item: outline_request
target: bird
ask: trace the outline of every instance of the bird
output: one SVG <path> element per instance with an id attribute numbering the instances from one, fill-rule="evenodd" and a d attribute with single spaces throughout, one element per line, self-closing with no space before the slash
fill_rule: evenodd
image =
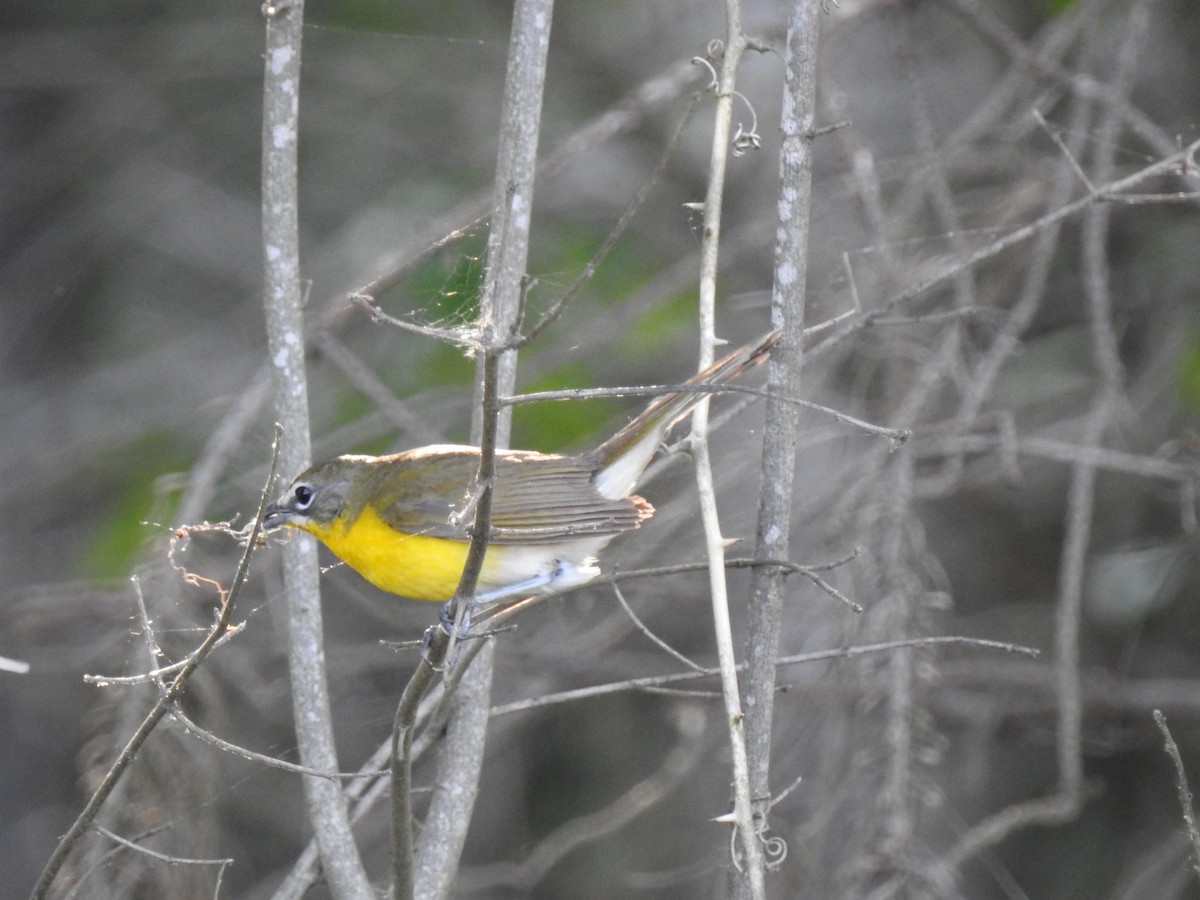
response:
<path id="1" fill-rule="evenodd" d="M 278 500 L 265 509 L 262 527 L 268 532 L 289 526 L 311 534 L 364 579 L 385 592 L 420 601 L 447 601 L 455 594 L 470 546 L 481 449 L 469 445 L 437 444 L 383 456 L 343 455 L 312 466 L 296 476 Z M 574 455 L 514 449 L 497 449 L 488 542 L 473 601 L 477 606 L 508 598 L 535 596 L 583 585 L 599 575 L 598 554 L 618 535 L 638 528 L 654 513 L 653 505 L 632 492 L 668 431 L 708 394 L 702 391 L 674 391 L 658 398 L 630 422 L 590 452 Z M 725 356 L 686 382 L 693 388 L 728 382 L 766 359 L 780 338 L 775 330 Z"/>

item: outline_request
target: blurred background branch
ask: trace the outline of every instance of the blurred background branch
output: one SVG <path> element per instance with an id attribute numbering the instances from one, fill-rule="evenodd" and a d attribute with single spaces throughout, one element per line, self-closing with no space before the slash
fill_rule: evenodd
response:
<path id="1" fill-rule="evenodd" d="M 1186 769 L 1200 765 L 1196 488 L 1200 386 L 1200 271 L 1194 102 L 1200 18 L 1190 0 L 950 0 L 920 4 L 844 0 L 821 9 L 814 124 L 851 123 L 814 140 L 801 400 L 912 436 L 900 448 L 810 409 L 799 410 L 786 562 L 853 559 L 820 575 L 859 615 L 808 578 L 785 579 L 777 633 L 780 657 L 807 659 L 774 674 L 769 781 L 770 825 L 790 851 L 764 884 L 768 897 L 1198 897 L 1172 773 L 1150 710 L 1163 709 Z M 0 12 L 3 183 L 0 492 L 0 656 L 30 663 L 24 676 L 0 670 L 0 725 L 7 893 L 22 896 L 154 698 L 145 683 L 84 684 L 83 673 L 141 674 L 151 667 L 128 575 L 137 573 L 165 667 L 182 660 L 211 624 L 211 597 L 180 579 L 165 555 L 178 525 L 247 518 L 265 475 L 272 422 L 259 252 L 263 48 L 260 10 L 239 3 L 63 9 L 17 0 Z M 455 331 L 478 317 L 512 14 L 505 4 L 309 3 L 305 8 L 297 279 L 314 457 L 469 439 L 475 366 L 460 349 L 375 324 L 351 295 L 416 326 Z M 615 895 L 690 898 L 728 890 L 730 767 L 721 702 L 707 692 L 651 693 L 688 669 L 648 634 L 709 671 L 715 666 L 692 489 L 675 452 L 640 490 L 658 512 L 604 558 L 605 574 L 655 568 L 659 575 L 619 582 L 632 619 L 604 582 L 524 611 L 495 642 L 492 709 L 523 712 L 490 718 L 473 816 L 449 896 L 505 884 L 544 896 L 578 896 L 600 883 Z M 682 381 L 694 367 L 696 280 L 712 128 L 712 97 L 687 112 L 708 74 L 689 62 L 726 30 L 720 2 L 616 2 L 555 9 L 527 262 L 529 321 L 537 321 L 586 267 L 661 162 L 643 201 L 590 280 L 522 357 L 517 392 Z M 105 808 L 101 827 L 167 858 L 237 860 L 224 870 L 174 865 L 89 834 L 62 880 L 84 897 L 212 896 L 320 895 L 300 776 L 216 749 L 165 718 Z M 785 4 L 742 0 L 743 30 L 776 51 L 744 56 L 736 88 L 757 114 L 761 150 L 728 159 L 713 332 L 736 343 L 766 330 L 776 258 L 782 136 L 770 122 L 784 95 Z M 416 651 L 383 645 L 418 638 L 435 612 L 379 594 L 330 557 L 320 556 L 330 713 L 343 770 L 373 771 Z M 199 726 L 263 755 L 301 762 L 288 704 L 286 589 L 266 547 L 238 604 L 237 636 L 217 647 L 193 680 L 183 711 Z M 715 396 L 710 444 L 722 534 L 748 540 L 755 531 L 763 405 Z M 642 407 L 639 398 L 603 398 L 513 407 L 514 446 L 585 451 Z M 354 837 L 372 886 L 388 882 L 390 842 L 379 783 L 352 779 Z M 240 549 L 219 528 L 176 538 L 177 562 L 203 577 L 226 578 Z M 439 774 L 434 732 L 414 745 L 414 803 L 422 819 Z M 989 828 L 1062 793 L 1077 790 L 1054 826 Z M 1042 649 L 1037 661 L 932 639 L 954 635 Z M 748 612 L 735 603 L 730 618 L 735 649 L 749 641 Z M 842 659 L 806 655 L 869 643 L 891 649 Z M 749 596 L 749 569 L 729 572 L 730 591 Z M 705 710 L 696 735 L 677 724 L 686 710 Z M 687 790 L 662 790 L 684 759 Z"/>

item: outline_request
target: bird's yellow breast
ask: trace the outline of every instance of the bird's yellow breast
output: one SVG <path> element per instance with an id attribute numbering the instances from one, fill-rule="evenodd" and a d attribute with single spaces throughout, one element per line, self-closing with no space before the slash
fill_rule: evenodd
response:
<path id="1" fill-rule="evenodd" d="M 337 556 L 375 586 L 385 591 L 418 600 L 445 601 L 452 596 L 458 584 L 469 548 L 469 543 L 452 539 L 402 533 L 390 527 L 368 504 L 354 520 L 348 523 L 341 517 L 326 526 L 307 521 L 302 527 L 320 540 Z M 489 567 L 485 556 L 485 573 Z"/>

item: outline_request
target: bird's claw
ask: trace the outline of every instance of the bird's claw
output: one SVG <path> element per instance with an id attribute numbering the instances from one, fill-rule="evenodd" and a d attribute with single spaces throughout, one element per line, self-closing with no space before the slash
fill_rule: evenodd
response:
<path id="1" fill-rule="evenodd" d="M 475 603 L 469 604 L 461 611 L 461 622 L 457 624 L 451 612 L 452 602 L 448 602 L 441 607 L 439 614 L 440 626 L 445 634 L 460 640 L 466 639 L 469 635 Z"/>

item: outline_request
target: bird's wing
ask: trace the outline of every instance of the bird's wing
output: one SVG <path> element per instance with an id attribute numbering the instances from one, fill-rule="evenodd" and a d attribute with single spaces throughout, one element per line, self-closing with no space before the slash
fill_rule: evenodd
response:
<path id="1" fill-rule="evenodd" d="M 587 457 L 560 456 L 527 451 L 498 451 L 489 540 L 495 543 L 544 543 L 576 537 L 616 534 L 636 527 L 653 512 L 652 507 L 639 497 L 606 498 L 597 491 L 592 478 L 595 463 Z M 477 498 L 472 492 L 479 461 L 477 448 L 450 446 L 424 448 L 380 459 L 370 501 L 386 524 L 404 533 L 469 540 L 469 528 L 474 520 Z"/>

